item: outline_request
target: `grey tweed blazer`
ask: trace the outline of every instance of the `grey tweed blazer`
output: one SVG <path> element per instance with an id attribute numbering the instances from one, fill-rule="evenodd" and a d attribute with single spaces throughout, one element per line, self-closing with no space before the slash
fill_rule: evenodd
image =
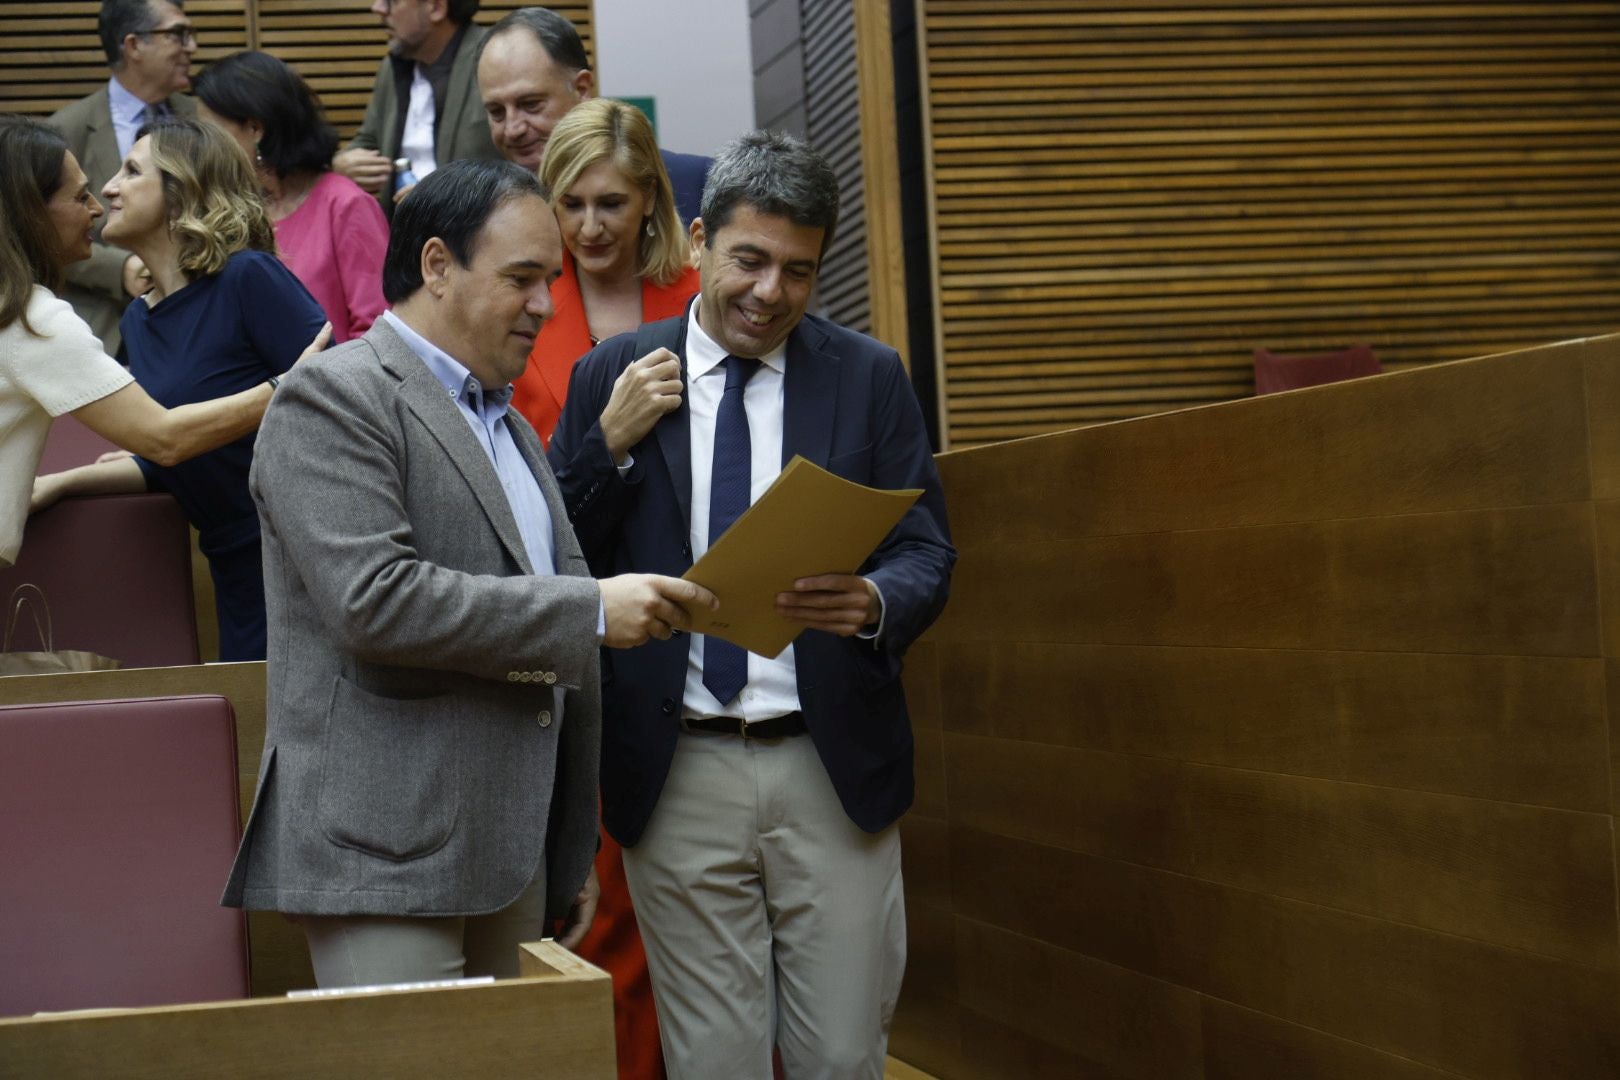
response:
<path id="1" fill-rule="evenodd" d="M 561 916 L 583 883 L 596 848 L 600 699 L 597 629 L 599 600 L 538 440 L 525 420 L 508 414 L 515 440 L 542 486 L 553 522 L 558 575 L 535 577 L 496 473 L 462 414 L 428 369 L 381 320 L 366 335 L 299 364 L 281 383 L 259 433 L 250 483 L 262 522 L 268 635 L 268 727 L 255 804 L 222 902 L 228 905 L 306 914 L 461 915 L 495 911 L 514 901 L 546 860 L 549 912 Z"/>

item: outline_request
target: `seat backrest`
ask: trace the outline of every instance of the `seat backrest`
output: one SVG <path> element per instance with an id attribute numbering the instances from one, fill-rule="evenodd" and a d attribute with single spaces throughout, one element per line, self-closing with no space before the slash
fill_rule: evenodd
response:
<path id="1" fill-rule="evenodd" d="M 192 580 L 190 535 L 186 518 L 173 498 L 163 493 L 68 499 L 29 519 L 16 565 L 0 570 L 0 604 L 7 604 L 17 585 L 28 582 L 39 586 L 48 599 L 56 649 L 84 650 L 117 659 L 125 668 L 198 664 L 200 656 Z M 23 620 L 12 649 L 31 652 L 45 647 L 35 640 L 32 620 Z"/>
<path id="2" fill-rule="evenodd" d="M 51 425 L 36 473 L 36 476 L 94 463 L 101 454 L 118 449 L 116 445 L 87 427 L 69 413 L 56 418 Z"/>
<path id="3" fill-rule="evenodd" d="M 229 701 L 217 695 L 0 706 L 0 1016 L 95 1007 L 126 1007 L 241 998 L 249 994 L 246 924 L 243 912 L 218 905 L 240 834 L 234 719 Z"/>
<path id="4" fill-rule="evenodd" d="M 1258 347 L 1254 351 L 1255 394 L 1259 395 L 1336 382 L 1381 372 L 1381 365 L 1371 347 L 1367 345 L 1356 345 L 1334 352 L 1304 355 L 1283 355 Z"/>

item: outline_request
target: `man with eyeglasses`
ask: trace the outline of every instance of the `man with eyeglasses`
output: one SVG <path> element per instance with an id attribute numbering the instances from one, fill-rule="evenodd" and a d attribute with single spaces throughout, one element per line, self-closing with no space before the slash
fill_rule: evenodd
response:
<path id="1" fill-rule="evenodd" d="M 102 0 L 97 29 L 112 73 L 106 86 L 56 112 L 49 121 L 63 134 L 94 190 L 117 172 L 142 125 L 165 115 L 195 116 L 195 102 L 179 93 L 190 86 L 189 69 L 198 41 L 182 9 L 182 0 Z M 148 288 L 140 259 L 126 251 L 100 243 L 101 218 L 95 224 L 92 258 L 68 267 L 65 297 L 96 333 L 110 353 L 116 354 L 119 342 L 118 322 L 129 300 Z"/>
<path id="2" fill-rule="evenodd" d="M 480 0 L 373 0 L 371 8 L 388 32 L 388 54 L 380 66 L 362 123 L 348 147 L 334 157 L 333 168 L 379 198 L 387 214 L 415 181 L 423 179 L 436 168 L 456 160 L 501 160 L 489 133 L 476 81 L 476 62 L 485 29 L 472 23 Z M 408 174 L 394 172 L 395 160 L 409 160 Z"/>

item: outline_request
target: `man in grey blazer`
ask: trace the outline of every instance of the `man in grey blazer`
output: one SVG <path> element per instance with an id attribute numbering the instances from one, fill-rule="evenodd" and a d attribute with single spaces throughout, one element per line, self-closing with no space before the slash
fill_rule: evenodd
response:
<path id="1" fill-rule="evenodd" d="M 361 338 L 300 363 L 279 388 L 259 434 L 250 486 L 262 517 L 269 644 L 267 734 L 256 799 L 224 898 L 225 904 L 300 915 L 321 987 L 517 972 L 516 944 L 541 937 L 551 919 L 564 918 L 563 944 L 582 937 L 592 913 L 600 718 L 598 646 L 628 648 L 690 624 L 678 604 L 714 603 L 711 593 L 678 579 L 646 574 L 591 580 L 534 431 L 505 405 L 541 323 L 552 314 L 549 285 L 561 266 L 561 238 L 536 178 L 510 163 L 461 162 L 436 171 L 399 207 L 384 267 L 384 292 L 393 307 Z"/>
<path id="2" fill-rule="evenodd" d="M 141 125 L 158 115 L 195 116 L 195 103 L 179 93 L 190 86 L 189 67 L 198 42 L 179 0 L 103 0 L 98 19 L 98 32 L 111 72 L 107 85 L 57 111 L 48 121 L 62 133 L 95 192 L 117 172 Z M 98 336 L 109 353 L 116 354 L 119 341 L 119 320 L 129 300 L 148 288 L 140 259 L 127 251 L 99 242 L 105 217 L 95 221 L 91 259 L 69 266 L 64 296 Z"/>
<path id="3" fill-rule="evenodd" d="M 462 159 L 499 160 L 499 155 L 491 141 L 476 83 L 476 60 L 485 31 L 471 22 L 481 3 L 477 0 L 378 0 L 371 5 L 389 32 L 388 54 L 380 65 L 362 123 L 348 147 L 334 157 L 333 168 L 379 198 L 388 214 L 409 186 L 396 188 L 392 162 L 401 157 L 411 158 L 418 179 L 435 167 Z"/>

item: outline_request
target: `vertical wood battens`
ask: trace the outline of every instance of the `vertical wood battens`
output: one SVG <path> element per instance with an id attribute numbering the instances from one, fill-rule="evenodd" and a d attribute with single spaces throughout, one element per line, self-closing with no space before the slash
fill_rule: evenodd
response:
<path id="1" fill-rule="evenodd" d="M 761 0 L 750 7 L 758 125 L 803 136 L 828 162 L 838 179 L 840 214 L 836 235 L 822 259 L 815 302 L 817 310 L 835 322 L 873 335 L 905 352 L 907 336 L 904 261 L 899 220 L 899 187 L 894 114 L 894 83 L 886 7 L 841 0 Z"/>
<path id="2" fill-rule="evenodd" d="M 945 429 L 956 448 L 1248 395 L 1252 348 L 1313 352 L 1366 341 L 1395 369 L 1613 330 L 1620 321 L 1620 3 L 1368 3 L 1351 6 L 1170 0 L 1145 8 L 1117 3 L 1028 0 L 994 8 L 958 0 L 919 0 Z"/>
<path id="3" fill-rule="evenodd" d="M 900 200 L 901 184 L 889 7 L 884 3 L 854 4 L 856 61 L 859 75 L 860 144 L 866 220 L 866 272 L 872 315 L 870 332 L 879 339 L 898 348 L 909 367 L 907 300 Z"/>
<path id="4" fill-rule="evenodd" d="M 350 0 L 189 0 L 184 9 L 198 31 L 199 43 L 193 74 L 220 56 L 249 47 L 264 49 L 296 67 L 320 97 L 328 115 L 346 140 L 358 127 L 386 46 L 386 34 L 366 5 Z M 71 0 L 59 3 L 19 2 L 0 6 L 0 111 L 45 115 L 105 84 L 108 69 L 95 32 L 100 0 Z M 594 56 L 593 9 L 590 0 L 548 5 L 571 20 L 580 31 L 589 55 Z M 485 26 L 524 4 L 519 0 L 485 0 L 475 21 Z"/>
<path id="5" fill-rule="evenodd" d="M 826 158 L 837 176 L 840 195 L 840 216 L 836 236 L 823 258 L 818 281 L 818 296 L 825 316 L 841 324 L 871 334 L 874 316 L 870 299 L 866 189 L 864 178 L 862 119 L 857 77 L 855 11 L 851 0 L 801 0 L 807 141 Z"/>

